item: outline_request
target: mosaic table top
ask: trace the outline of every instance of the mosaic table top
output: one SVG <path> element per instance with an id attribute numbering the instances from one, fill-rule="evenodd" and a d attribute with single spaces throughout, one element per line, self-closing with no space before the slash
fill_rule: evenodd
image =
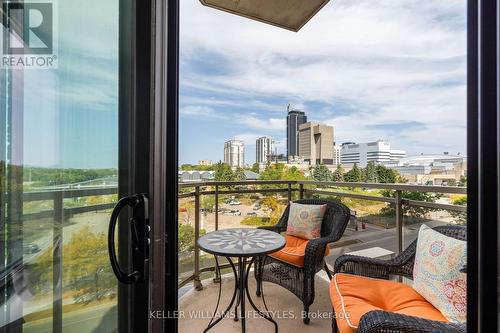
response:
<path id="1" fill-rule="evenodd" d="M 232 229 L 227 229 L 211 232 L 199 238 L 198 243 L 199 247 L 206 252 L 221 256 L 248 257 L 267 254 L 277 251 L 283 248 L 286 242 L 284 237 L 275 232 L 260 229 L 240 228 L 234 228 Z"/>

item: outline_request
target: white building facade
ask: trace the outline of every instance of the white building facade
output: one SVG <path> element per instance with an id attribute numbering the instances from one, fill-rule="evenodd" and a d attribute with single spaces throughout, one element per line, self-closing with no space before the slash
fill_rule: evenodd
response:
<path id="1" fill-rule="evenodd" d="M 245 149 L 243 141 L 239 140 L 229 140 L 224 143 L 224 163 L 228 164 L 232 169 L 239 168 L 243 168 L 245 165 L 245 155 L 244 151 Z"/>
<path id="2" fill-rule="evenodd" d="M 456 183 L 460 181 L 462 177 L 466 176 L 467 172 L 467 157 L 459 154 L 453 155 L 446 153 L 440 154 L 431 154 L 411 156 L 403 158 L 396 162 L 394 161 L 385 164 L 386 167 L 396 170 L 411 183 L 418 184 L 427 184 L 438 185 L 449 184 L 451 180 Z"/>
<path id="3" fill-rule="evenodd" d="M 365 143 L 343 143 L 340 153 L 341 164 L 348 165 L 356 164 L 361 167 L 366 167 L 368 162 L 374 162 L 377 164 L 382 164 L 389 163 L 392 161 L 397 161 L 402 158 L 406 157 L 406 152 L 401 150 L 391 150 L 391 146 L 389 142 L 382 140 Z"/>
<path id="4" fill-rule="evenodd" d="M 276 155 L 275 147 L 275 143 L 273 139 L 271 137 L 265 136 L 266 137 L 261 137 L 256 140 L 256 163 L 264 164 L 268 162 L 268 160 L 269 156 Z"/>
<path id="5" fill-rule="evenodd" d="M 338 145 L 334 145 L 333 152 L 333 165 L 340 165 L 341 163 L 341 151 L 342 147 Z"/>

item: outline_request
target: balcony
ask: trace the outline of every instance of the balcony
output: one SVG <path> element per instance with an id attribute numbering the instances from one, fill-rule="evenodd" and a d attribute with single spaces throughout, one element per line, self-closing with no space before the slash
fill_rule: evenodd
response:
<path id="1" fill-rule="evenodd" d="M 452 204 L 454 197 L 466 195 L 466 189 L 458 187 L 416 186 L 404 184 L 377 184 L 300 181 L 285 181 L 257 181 L 180 183 L 179 189 L 179 288 L 180 332 L 199 332 L 206 326 L 217 299 L 219 277 L 223 285 L 221 306 L 227 305 L 234 282 L 233 276 L 226 261 L 221 261 L 221 274 L 216 273 L 214 257 L 198 249 L 196 241 L 205 232 L 234 227 L 254 227 L 264 224 L 274 224 L 289 201 L 304 198 L 326 198 L 341 201 L 352 209 L 350 222 L 341 240 L 333 244 L 326 261 L 331 270 L 337 257 L 348 252 L 389 259 L 415 239 L 419 226 L 423 223 L 433 226 L 448 224 L 465 224 L 466 207 Z M 21 266 L 14 262 L 3 271 L 2 281 L 13 281 L 14 291 L 16 278 L 26 274 L 33 280 L 29 290 L 31 294 L 24 302 L 25 332 L 49 332 L 52 326 L 51 318 L 61 321 L 66 329 L 78 328 L 83 318 L 89 330 L 112 326 L 117 316 L 116 283 L 107 261 L 106 244 L 98 237 L 105 235 L 110 212 L 117 198 L 117 187 L 113 185 L 75 189 L 43 190 L 23 193 L 23 232 L 27 240 L 34 239 L 33 248 L 26 248 Z M 281 331 L 293 331 L 299 324 L 302 331 L 329 331 L 331 326 L 331 305 L 328 295 L 329 279 L 324 271 L 316 275 L 316 297 L 311 309 L 311 325 L 302 325 L 302 303 L 291 293 L 282 287 L 266 282 L 264 287 L 268 308 L 275 316 Z M 77 251 L 88 251 L 85 255 L 91 262 L 96 275 L 76 271 L 73 246 L 78 246 L 77 237 L 91 237 L 91 247 L 79 247 Z M 259 318 L 250 318 L 248 322 L 249 332 L 266 332 L 273 329 L 269 322 Z M 217 328 L 217 332 L 239 331 L 239 323 L 226 318 Z M 13 294 L 7 298 L 13 305 L 26 295 Z M 250 293 L 255 294 L 255 280 L 252 274 L 249 279 Z M 254 297 L 259 308 L 262 308 L 261 298 Z"/>
<path id="2" fill-rule="evenodd" d="M 351 209 L 351 217 L 348 227 L 341 240 L 333 245 L 326 261 L 331 271 L 336 258 L 345 253 L 388 259 L 399 253 L 416 238 L 420 225 L 424 223 L 431 226 L 466 223 L 466 206 L 451 204 L 466 193 L 466 187 L 419 186 L 403 184 L 380 184 L 301 181 L 246 181 L 241 182 L 205 182 L 180 184 L 179 205 L 179 228 L 184 229 L 192 228 L 193 236 L 189 247 L 185 245 L 181 236 L 179 287 L 180 332 L 194 332 L 203 331 L 217 302 L 219 277 L 216 271 L 214 257 L 200 250 L 195 242 L 204 232 L 237 227 L 254 227 L 259 224 L 273 224 L 289 201 L 304 198 L 327 198 L 333 200 L 340 200 Z M 277 285 L 265 282 L 264 289 L 269 309 L 274 315 L 281 331 L 295 331 L 299 326 L 301 331 L 331 331 L 332 308 L 328 294 L 329 278 L 323 270 L 316 275 L 316 298 L 310 309 L 312 314 L 310 325 L 302 324 L 302 302 L 287 290 Z M 229 304 L 234 280 L 226 262 L 222 274 L 222 290 L 221 307 Z M 272 325 L 264 319 L 251 316 L 247 325 L 249 332 L 272 332 Z M 219 332 L 235 332 L 241 329 L 239 323 L 227 318 L 213 330 Z M 250 292 L 255 295 L 255 280 L 252 273 L 249 278 Z M 261 299 L 254 296 L 259 308 L 264 308 Z"/>

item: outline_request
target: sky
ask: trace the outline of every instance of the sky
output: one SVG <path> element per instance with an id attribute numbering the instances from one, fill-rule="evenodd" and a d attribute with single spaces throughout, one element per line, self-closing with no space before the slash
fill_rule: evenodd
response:
<path id="1" fill-rule="evenodd" d="M 118 41 L 118 1 L 100 1 L 54 0 L 54 18 L 56 23 L 54 30 L 55 50 L 58 57 L 58 67 L 54 69 L 28 69 L 23 71 L 24 81 L 14 83 L 14 89 L 23 91 L 22 113 L 23 127 L 14 129 L 18 134 L 22 131 L 22 150 L 17 146 L 10 148 L 23 156 L 21 163 L 32 166 L 68 168 L 116 168 L 118 163 L 118 56 L 119 52 Z"/>
<path id="2" fill-rule="evenodd" d="M 246 164 L 255 162 L 255 138 L 266 135 L 274 137 L 279 152 L 286 153 L 286 108 L 289 103 L 295 108 L 305 111 L 309 121 L 319 121 L 334 126 L 335 142 L 340 143 L 349 141 L 366 142 L 381 139 L 390 140 L 392 149 L 404 149 L 410 155 L 424 153 L 466 153 L 466 0 L 439 0 L 433 1 L 411 0 L 332 0 L 297 33 L 205 7 L 194 1 L 181 1 L 180 68 L 180 163 L 197 163 L 200 159 L 223 160 L 223 142 L 229 139 L 242 139 L 246 147 Z"/>
<path id="3" fill-rule="evenodd" d="M 180 163 L 197 163 L 200 159 L 223 160 L 223 141 L 234 138 L 244 140 L 246 145 L 246 162 L 251 165 L 255 159 L 255 138 L 266 135 L 274 138 L 279 152 L 286 153 L 286 105 L 306 111 L 309 120 L 323 122 L 334 126 L 335 142 L 340 143 L 348 141 L 365 142 L 380 139 L 390 140 L 393 149 L 404 149 L 410 154 L 466 151 L 466 43 L 465 0 L 335 0 L 331 1 L 297 33 L 205 7 L 197 0 L 181 0 L 180 66 Z M 75 168 L 100 168 L 117 167 L 118 151 L 118 1 L 100 1 L 54 0 L 56 28 L 54 37 L 57 42 L 58 68 L 53 70 L 24 70 L 24 80 L 16 83 L 14 89 L 24 90 L 22 122 L 22 146 L 11 147 L 24 165 Z"/>

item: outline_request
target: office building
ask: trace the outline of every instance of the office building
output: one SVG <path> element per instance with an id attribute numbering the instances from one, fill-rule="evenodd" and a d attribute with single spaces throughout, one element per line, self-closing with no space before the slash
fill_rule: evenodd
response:
<path id="1" fill-rule="evenodd" d="M 244 142 L 240 140 L 229 140 L 224 143 L 224 163 L 228 164 L 232 169 L 239 168 L 243 168 L 245 164 Z"/>
<path id="2" fill-rule="evenodd" d="M 350 142 L 342 144 L 341 155 L 341 164 L 351 165 L 356 164 L 361 167 L 365 167 L 368 162 L 374 162 L 378 164 L 383 164 L 392 162 L 396 162 L 400 159 L 406 157 L 406 152 L 401 150 L 391 150 L 391 146 L 389 142 L 382 140 L 377 140 L 379 141 L 364 143 L 354 143 Z"/>
<path id="3" fill-rule="evenodd" d="M 334 144 L 333 151 L 333 165 L 340 165 L 341 163 L 341 151 L 342 147 L 339 145 Z"/>
<path id="4" fill-rule="evenodd" d="M 397 171 L 411 183 L 419 184 L 423 185 L 427 184 L 438 185 L 449 184 L 451 180 L 458 183 L 462 177 L 466 176 L 467 172 L 467 158 L 460 154 L 452 155 L 446 152 L 442 154 L 430 154 L 405 157 L 397 161 L 393 161 L 383 164 L 387 167 Z"/>
<path id="5" fill-rule="evenodd" d="M 334 130 L 332 126 L 313 122 L 309 122 L 299 126 L 299 145 L 298 153 L 299 157 L 304 159 L 304 161 L 312 165 L 321 164 L 332 165 L 334 160 Z"/>
<path id="6" fill-rule="evenodd" d="M 287 118 L 287 158 L 291 159 L 290 158 L 298 155 L 298 136 L 299 126 L 307 122 L 307 117 L 304 112 L 296 110 L 290 110 L 290 106 L 288 106 L 287 111 L 288 111 Z"/>
<path id="7" fill-rule="evenodd" d="M 273 154 L 269 154 L 267 158 L 269 162 L 278 163 L 287 163 L 288 161 L 288 160 L 285 154 L 280 154 L 277 153 Z"/>
<path id="8" fill-rule="evenodd" d="M 268 159 L 269 156 L 274 155 L 276 154 L 275 150 L 274 141 L 271 137 L 264 136 L 266 137 L 261 137 L 256 140 L 256 163 L 267 163 Z"/>

